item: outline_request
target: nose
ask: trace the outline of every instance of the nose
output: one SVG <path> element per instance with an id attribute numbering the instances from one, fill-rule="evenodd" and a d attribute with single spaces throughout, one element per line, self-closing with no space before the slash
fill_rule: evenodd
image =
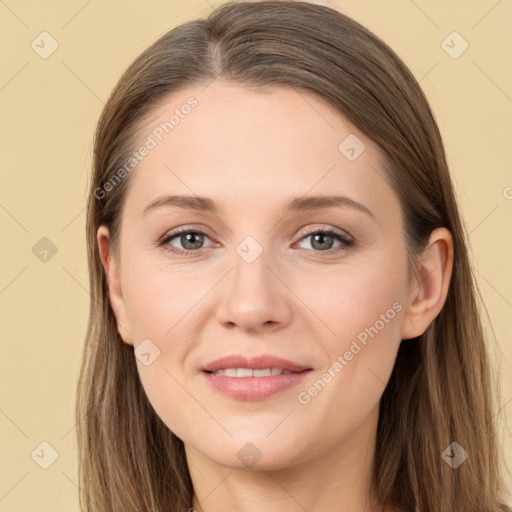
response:
<path id="1" fill-rule="evenodd" d="M 291 301 L 293 296 L 286 284 L 286 280 L 280 273 L 275 262 L 273 263 L 266 250 L 254 261 L 249 263 L 236 253 L 234 255 L 234 268 L 226 276 L 224 285 L 221 290 L 222 295 L 217 308 L 217 320 L 226 327 L 231 328 L 236 326 L 245 331 L 277 330 L 283 327 L 291 321 L 292 315 Z"/>

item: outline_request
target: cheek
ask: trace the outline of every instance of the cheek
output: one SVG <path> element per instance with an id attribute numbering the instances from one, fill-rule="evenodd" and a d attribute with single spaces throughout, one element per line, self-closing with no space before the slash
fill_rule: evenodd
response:
<path id="1" fill-rule="evenodd" d="M 123 292 L 129 321 L 136 341 L 145 338 L 161 340 L 172 338 L 174 333 L 182 331 L 190 322 L 194 315 L 195 308 L 200 307 L 200 300 L 204 299 L 209 289 L 208 280 L 199 278 L 197 272 L 169 266 L 164 268 L 161 264 L 155 264 L 150 261 L 141 261 L 139 265 L 134 261 L 127 275 L 126 281 L 123 285 Z"/>
<path id="2" fill-rule="evenodd" d="M 323 280 L 319 274 L 314 280 L 310 276 L 306 279 L 298 278 L 294 289 L 305 305 L 304 315 L 309 325 L 314 327 L 317 333 L 326 333 L 322 337 L 327 343 L 326 349 L 333 356 L 349 348 L 351 341 L 359 337 L 362 342 L 370 337 L 369 330 L 376 336 L 375 327 L 384 344 L 388 338 L 395 340 L 396 334 L 400 332 L 401 322 L 400 312 L 403 308 L 406 277 L 402 264 L 390 263 L 383 263 L 353 267 L 340 267 L 325 274 Z"/>
<path id="3" fill-rule="evenodd" d="M 126 284 L 126 296 L 127 312 L 133 337 L 136 345 L 143 340 L 149 339 L 155 344 L 157 356 L 147 366 L 137 357 L 136 362 L 139 376 L 147 397 L 153 408 L 168 428 L 181 438 L 185 438 L 188 431 L 195 428 L 194 424 L 204 422 L 204 411 L 200 410 L 188 391 L 184 371 L 187 355 L 200 337 L 193 333 L 199 329 L 196 314 L 201 307 L 201 299 L 208 300 L 205 295 L 210 287 L 189 272 L 184 272 L 174 268 L 163 269 L 146 262 L 141 262 L 140 266 L 132 266 Z M 145 268 L 151 268 L 151 272 L 147 272 Z"/>
<path id="4" fill-rule="evenodd" d="M 405 299 L 406 279 L 405 262 L 399 253 L 387 259 L 383 258 L 378 264 L 332 272 L 324 282 L 323 286 L 309 282 L 302 287 L 301 295 L 308 298 L 308 306 L 316 315 L 312 321 L 319 326 L 315 332 L 324 334 L 316 338 L 327 357 L 312 388 L 303 389 L 301 403 L 309 403 L 306 408 L 311 407 L 319 417 L 332 414 L 351 418 L 352 426 L 357 425 L 378 402 L 391 373 L 398 348 L 401 341 L 401 328 Z"/>

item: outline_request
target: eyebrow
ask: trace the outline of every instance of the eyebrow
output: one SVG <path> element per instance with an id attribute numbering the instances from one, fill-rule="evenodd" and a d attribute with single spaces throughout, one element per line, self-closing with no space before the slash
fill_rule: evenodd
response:
<path id="1" fill-rule="evenodd" d="M 375 216 L 367 207 L 353 199 L 345 196 L 333 195 L 330 196 L 324 195 L 293 198 L 287 205 L 286 212 L 298 212 L 314 210 L 332 207 L 347 207 L 355 209 L 364 213 L 376 220 Z M 146 206 L 142 214 L 145 215 L 150 211 L 158 208 L 165 207 L 174 206 L 185 209 L 206 212 L 217 213 L 217 208 L 214 201 L 207 197 L 187 195 L 167 195 L 158 197 Z"/>

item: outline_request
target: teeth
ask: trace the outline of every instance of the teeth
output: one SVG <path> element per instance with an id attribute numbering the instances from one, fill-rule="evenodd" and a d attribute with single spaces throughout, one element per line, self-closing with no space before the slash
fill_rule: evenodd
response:
<path id="1" fill-rule="evenodd" d="M 279 368 L 255 369 L 239 368 L 228 368 L 226 369 L 221 369 L 212 373 L 215 375 L 223 375 L 231 377 L 263 377 L 284 374 L 289 374 L 294 373 L 288 370 L 284 370 Z"/>
<path id="2" fill-rule="evenodd" d="M 255 377 L 259 377 L 270 376 L 272 375 L 272 369 L 267 368 L 269 369 L 254 369 L 251 374 Z M 281 373 L 281 371 L 277 368 L 275 368 L 276 373 L 273 375 L 277 375 Z"/>

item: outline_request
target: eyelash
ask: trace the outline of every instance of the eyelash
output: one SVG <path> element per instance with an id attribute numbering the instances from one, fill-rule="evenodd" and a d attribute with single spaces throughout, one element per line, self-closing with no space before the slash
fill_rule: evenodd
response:
<path id="1" fill-rule="evenodd" d="M 342 243 L 341 247 L 321 251 L 317 251 L 313 249 L 306 249 L 306 250 L 320 253 L 324 253 L 332 255 L 350 249 L 354 244 L 354 240 L 348 238 L 332 229 L 328 228 L 329 229 L 319 229 L 312 231 L 305 231 L 301 232 L 301 236 L 299 242 L 304 238 L 318 234 L 322 234 L 330 236 Z M 200 250 L 205 248 L 193 250 L 185 250 L 177 249 L 169 245 L 170 241 L 181 235 L 190 233 L 203 235 L 207 237 L 209 236 L 207 234 L 199 230 L 185 228 L 181 228 L 163 237 L 164 238 L 157 244 L 165 250 L 174 254 L 190 257 L 196 256 Z"/>

